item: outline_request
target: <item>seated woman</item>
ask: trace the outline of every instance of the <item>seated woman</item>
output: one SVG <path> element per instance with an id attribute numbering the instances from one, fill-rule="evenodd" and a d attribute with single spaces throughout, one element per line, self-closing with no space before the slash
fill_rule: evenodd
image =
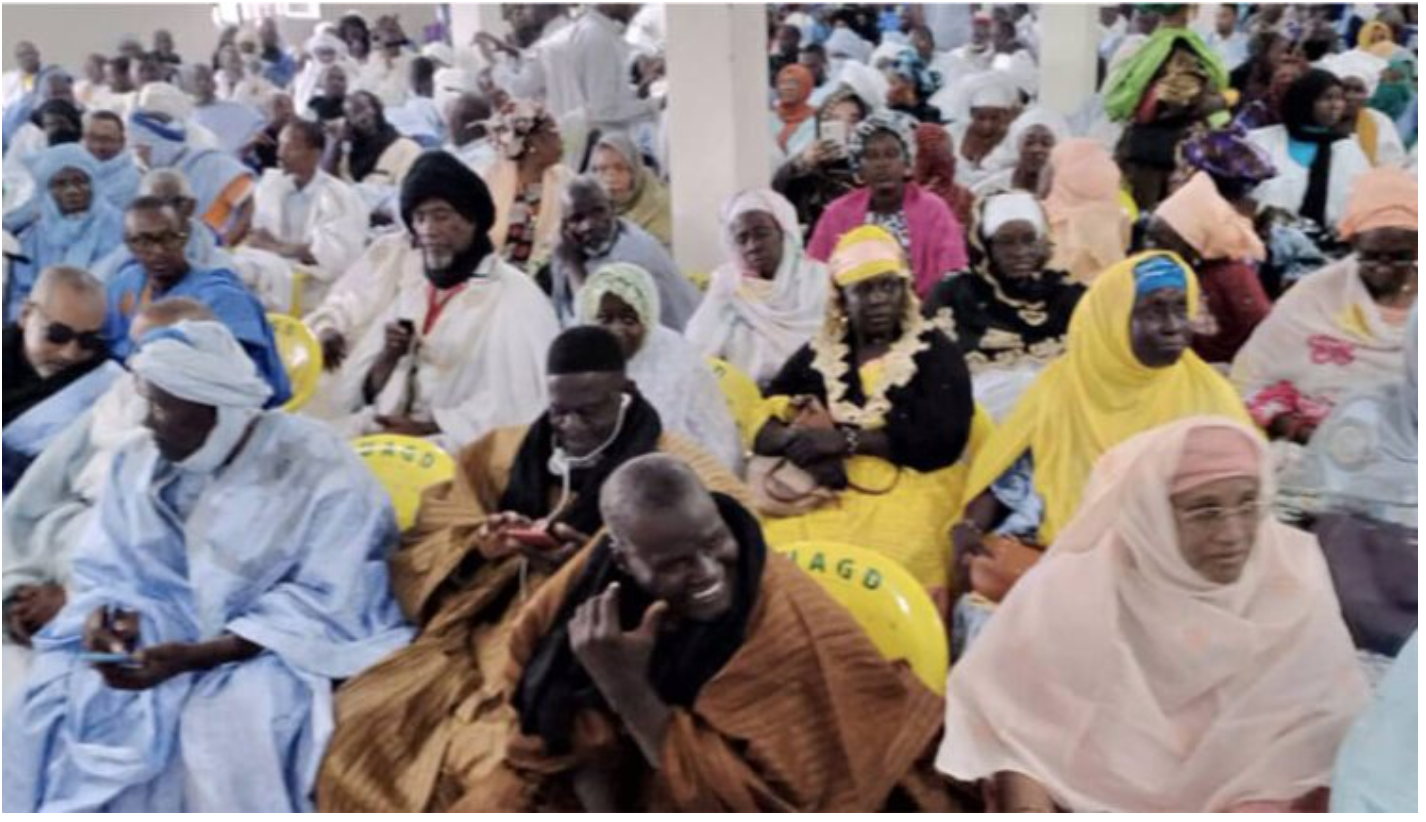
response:
<path id="1" fill-rule="evenodd" d="M 1210 413 L 1246 423 L 1251 421 L 1229 382 L 1189 350 L 1190 324 L 1200 303 L 1197 279 L 1176 255 L 1158 251 L 1136 255 L 1103 273 L 1090 287 L 1070 320 L 1065 354 L 1045 369 L 976 459 L 967 487 L 965 517 L 953 533 L 957 562 L 965 567 L 1007 543 L 982 538 L 990 531 L 1030 547 L 1051 545 L 1078 509 L 1091 468 L 1104 452 L 1139 432 L 1189 416 Z"/>
<path id="2" fill-rule="evenodd" d="M 557 121 L 538 103 L 512 101 L 503 106 L 494 118 L 491 136 L 500 156 L 488 173 L 487 183 L 496 206 L 496 221 L 489 236 L 507 263 L 528 272 L 534 272 L 550 257 L 559 239 L 564 191 L 576 174 L 562 162 L 563 147 Z"/>
<path id="3" fill-rule="evenodd" d="M 850 231 L 838 244 L 830 265 L 833 285 L 823 329 L 791 358 L 767 389 L 769 419 L 755 438 L 756 465 L 750 466 L 749 483 L 765 517 L 765 530 L 772 545 L 810 539 L 852 540 L 903 564 L 944 605 L 950 578 L 948 528 L 958 510 L 969 450 L 975 446 L 972 423 L 975 413 L 968 370 L 957 347 L 920 315 L 919 302 L 910 289 L 911 273 L 898 243 L 882 228 L 867 225 Z"/>
<path id="4" fill-rule="evenodd" d="M 776 102 L 769 116 L 769 127 L 774 140 L 783 157 L 789 157 L 799 155 L 818 138 L 816 121 L 817 109 L 809 104 L 809 99 L 815 89 L 815 79 L 810 69 L 798 63 L 793 63 L 785 66 L 776 73 L 775 84 Z"/>
<path id="5" fill-rule="evenodd" d="M 66 143 L 44 149 L 36 157 L 31 166 L 39 202 L 39 218 L 19 234 L 20 252 L 24 259 L 15 261 L 6 278 L 4 304 L 7 321 L 14 321 L 41 272 L 52 266 L 62 265 L 87 270 L 123 241 L 123 215 L 102 196 L 97 196 L 94 183 L 97 173 L 97 161 L 80 143 Z"/>
<path id="6" fill-rule="evenodd" d="M 846 141 L 851 132 L 872 110 L 872 105 L 849 86 L 843 84 L 830 94 L 818 109 L 814 121 L 817 138 L 800 153 L 792 156 L 779 167 L 773 178 L 772 188 L 787 198 L 797 210 L 799 224 L 808 229 L 816 225 L 827 206 L 856 187 L 856 176 L 846 151 Z"/>
<path id="7" fill-rule="evenodd" d="M 824 318 L 829 281 L 825 265 L 807 256 L 803 250 L 802 234 L 792 204 L 771 189 L 751 189 L 734 196 L 724 207 L 722 218 L 725 242 L 733 260 L 714 270 L 703 300 L 685 328 L 685 336 L 703 356 L 723 358 L 762 385 L 767 383 L 793 354 L 812 337 Z"/>
<path id="8" fill-rule="evenodd" d="M 1229 363 L 1257 326 L 1269 315 L 1272 305 L 1258 276 L 1256 266 L 1267 254 L 1250 220 L 1237 212 L 1219 193 L 1210 176 L 1198 172 L 1189 181 L 1163 201 L 1148 220 L 1147 241 L 1154 247 L 1175 252 L 1196 271 L 1206 301 L 1203 325 L 1193 334 L 1193 350 L 1208 363 Z"/>
<path id="9" fill-rule="evenodd" d="M 969 226 L 975 196 L 967 189 L 956 182 L 956 153 L 949 134 L 942 126 L 923 122 L 915 130 L 916 147 L 912 178 L 917 185 L 944 200 L 962 226 Z"/>
<path id="10" fill-rule="evenodd" d="M 1319 65 L 1342 80 L 1344 100 L 1341 124 L 1352 135 L 1373 167 L 1386 166 L 1400 168 L 1407 164 L 1406 150 L 1393 120 L 1386 115 L 1368 106 L 1368 102 L 1374 93 L 1385 65 L 1383 60 L 1360 51 L 1328 56 Z"/>
<path id="11" fill-rule="evenodd" d="M 1067 271 L 1076 282 L 1089 285 L 1101 272 L 1125 259 L 1131 240 L 1132 220 L 1125 211 L 1121 196 L 1121 172 L 1109 154 L 1098 141 L 1088 138 L 1073 138 L 1060 143 L 1051 152 L 1047 171 L 1049 188 L 1044 203 L 1049 222 L 1051 244 L 1053 251 L 1050 268 Z"/>
<path id="12" fill-rule="evenodd" d="M 965 116 L 946 128 L 957 149 L 957 182 L 969 188 L 974 188 L 995 171 L 996 150 L 1007 138 L 1010 125 L 1015 118 L 1020 96 L 1012 81 L 1004 71 L 987 71 L 961 78 L 960 84 L 968 89 Z"/>
<path id="13" fill-rule="evenodd" d="M 651 234 L 667 248 L 672 246 L 671 205 L 667 188 L 645 164 L 638 148 L 628 136 L 622 133 L 605 135 L 595 146 L 590 159 L 589 172 L 598 178 L 613 202 L 617 216 L 630 221 Z"/>
<path id="14" fill-rule="evenodd" d="M 344 100 L 345 134 L 342 140 L 329 140 L 323 164 L 325 170 L 353 184 L 373 211 L 388 213 L 398 211 L 396 200 L 402 182 L 422 151 L 418 143 L 401 135 L 386 119 L 382 101 L 369 91 L 356 91 L 347 94 Z"/>
<path id="15" fill-rule="evenodd" d="M 1335 751 L 1369 696 L 1337 607 L 1325 565 L 1311 536 L 1266 517 L 1271 473 L 1267 448 L 1252 429 L 1220 418 L 1194 417 L 1141 434 L 1105 453 L 1096 466 L 1082 508 L 1031 575 L 1026 576 L 948 678 L 946 726 L 936 766 L 957 780 L 979 781 L 999 811 L 1197 812 L 1325 809 Z"/>
<path id="16" fill-rule="evenodd" d="M 984 196 L 995 192 L 1016 190 L 1028 192 L 1038 197 L 1048 190 L 1048 162 L 1054 147 L 1071 136 L 1069 126 L 1062 116 L 1050 109 L 1042 107 L 1033 107 L 1022 112 L 1011 125 L 1007 136 L 987 165 L 1000 167 L 975 186 L 974 193 L 978 196 Z"/>
<path id="17" fill-rule="evenodd" d="M 1223 126 L 1229 118 L 1222 92 L 1228 88 L 1229 74 L 1220 57 L 1194 32 L 1187 28 L 1160 27 L 1143 45 L 1111 71 L 1104 85 L 1104 109 L 1110 119 L 1127 124 L 1115 154 L 1138 208 L 1151 211 L 1167 194 L 1180 143 L 1194 127 L 1207 123 Z"/>
<path id="18" fill-rule="evenodd" d="M 659 292 L 649 272 L 630 263 L 613 263 L 602 266 L 583 285 L 576 296 L 578 322 L 584 325 L 601 325 L 619 339 L 627 361 L 627 374 L 656 411 L 667 429 L 683 436 L 720 460 L 727 469 L 741 475 L 743 446 L 716 377 L 696 349 L 678 333 L 659 324 Z"/>
<path id="19" fill-rule="evenodd" d="M 901 49 L 885 70 L 889 83 L 887 102 L 889 109 L 909 115 L 919 122 L 938 125 L 943 122 L 943 112 L 927 101 L 941 88 L 942 80 L 940 72 L 928 66 L 915 49 L 908 46 Z"/>
<path id="20" fill-rule="evenodd" d="M 1355 181 L 1372 167 L 1351 133 L 1340 126 L 1345 103 L 1342 83 L 1333 74 L 1312 68 L 1288 86 L 1281 105 L 1282 124 L 1250 131 L 1248 137 L 1267 152 L 1279 174 L 1255 188 L 1253 195 L 1262 207 L 1275 207 L 1311 220 L 1323 233 L 1343 218 L 1348 197 L 1355 187 Z"/>
<path id="21" fill-rule="evenodd" d="M 1417 301 L 1417 182 L 1413 174 L 1393 169 L 1374 169 L 1360 176 L 1337 232 L 1356 253 L 1305 277 L 1281 299 L 1234 359 L 1231 377 L 1258 423 L 1274 437 L 1303 444 L 1344 394 L 1368 389 L 1397 379 L 1408 314 Z"/>
<path id="22" fill-rule="evenodd" d="M 837 199 L 823 212 L 807 249 L 810 257 L 827 262 L 844 235 L 860 225 L 874 225 L 882 228 L 898 241 L 911 263 L 915 293 L 923 295 L 946 274 L 966 267 L 965 231 L 943 200 L 926 192 L 909 180 L 915 158 L 914 121 L 904 115 L 892 112 L 873 115 L 858 125 L 849 145 L 850 157 L 863 186 Z"/>
<path id="23" fill-rule="evenodd" d="M 976 400 L 998 421 L 1008 415 L 1020 396 L 1046 364 L 1062 354 L 1071 316 L 1086 288 L 1069 280 L 1065 273 L 1046 268 L 1050 258 L 1047 222 L 1041 206 L 1029 192 L 999 193 L 979 201 L 970 239 L 972 268 L 946 278 L 932 290 L 924 310 L 959 346 L 973 375 Z"/>

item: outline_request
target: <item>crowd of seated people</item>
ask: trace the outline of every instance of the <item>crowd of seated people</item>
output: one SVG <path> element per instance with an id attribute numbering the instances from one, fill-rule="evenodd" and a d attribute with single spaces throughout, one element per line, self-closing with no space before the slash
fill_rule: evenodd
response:
<path id="1" fill-rule="evenodd" d="M 1157 4 L 1099 6 L 1096 87 L 1071 111 L 1040 95 L 1048 10 L 1023 4 L 767 4 L 767 86 L 742 90 L 765 105 L 766 179 L 702 214 L 677 199 L 668 126 L 667 15 L 663 4 L 503 4 L 505 30 L 454 43 L 445 27 L 348 12 L 289 45 L 296 21 L 268 16 L 187 44 L 163 29 L 61 67 L 44 58 L 62 45 L 19 41 L 4 79 L 3 810 L 20 812 L 833 811 L 1415 811 L 1416 797 L 1417 350 L 1416 7 L 1407 5 Z M 846 596 L 806 558 L 832 548 L 858 551 L 865 588 L 902 603 Z M 370 458 L 372 441 L 437 465 L 413 503 Z M 721 264 L 694 271 L 683 243 L 692 233 L 723 240 Z M 884 641 L 886 621 L 941 662 Z"/>

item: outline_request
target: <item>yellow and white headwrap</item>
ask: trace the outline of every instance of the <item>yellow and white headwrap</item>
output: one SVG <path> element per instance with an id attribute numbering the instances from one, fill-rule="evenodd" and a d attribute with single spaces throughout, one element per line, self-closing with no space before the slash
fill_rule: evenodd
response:
<path id="1" fill-rule="evenodd" d="M 834 284 L 845 287 L 888 273 L 897 275 L 908 281 L 912 279 L 912 273 L 897 239 L 883 228 L 873 225 L 863 225 L 843 235 L 836 245 L 828 264 Z"/>

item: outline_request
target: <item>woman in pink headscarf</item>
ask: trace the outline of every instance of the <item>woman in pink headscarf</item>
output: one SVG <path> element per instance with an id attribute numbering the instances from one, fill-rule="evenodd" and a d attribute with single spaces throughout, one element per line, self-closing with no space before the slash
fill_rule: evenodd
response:
<path id="1" fill-rule="evenodd" d="M 981 782 L 995 811 L 1210 812 L 1236 810 L 1325 810 L 1335 752 L 1369 693 L 1342 618 L 1324 559 L 1313 537 L 1267 517 L 1273 490 L 1267 446 L 1251 428 L 1219 417 L 1192 417 L 1137 435 L 1104 454 L 1090 479 L 1080 511 L 1033 570 L 1024 576 L 953 671 L 947 685 L 947 721 L 936 766 L 958 780 Z"/>
<path id="2" fill-rule="evenodd" d="M 1074 138 L 1059 143 L 1051 153 L 1048 167 L 1049 189 L 1044 204 L 1049 220 L 1051 239 L 1055 253 L 1049 264 L 1050 269 L 1066 271 L 1078 282 L 1088 284 L 1103 270 L 1125 259 L 1132 235 L 1132 221 L 1124 210 L 1121 198 L 1121 172 L 1109 154 L 1099 142 L 1088 138 Z"/>
<path id="3" fill-rule="evenodd" d="M 1148 222 L 1147 237 L 1153 245 L 1180 254 L 1197 273 L 1208 310 L 1204 316 L 1211 327 L 1196 330 L 1192 345 L 1194 351 L 1209 363 L 1229 363 L 1257 326 L 1267 317 L 1272 307 L 1257 272 L 1257 264 L 1266 258 L 1266 250 L 1249 219 L 1240 214 L 1219 192 L 1211 176 L 1199 171 L 1159 205 Z"/>
<path id="4" fill-rule="evenodd" d="M 1338 236 L 1350 242 L 1355 253 L 1302 278 L 1276 305 L 1247 341 L 1234 360 L 1230 376 L 1257 422 L 1275 437 L 1304 444 L 1340 398 L 1351 392 L 1365 391 L 1399 379 L 1405 327 L 1417 297 L 1418 189 L 1415 174 L 1383 167 L 1365 172 L 1357 178 L 1338 226 Z"/>

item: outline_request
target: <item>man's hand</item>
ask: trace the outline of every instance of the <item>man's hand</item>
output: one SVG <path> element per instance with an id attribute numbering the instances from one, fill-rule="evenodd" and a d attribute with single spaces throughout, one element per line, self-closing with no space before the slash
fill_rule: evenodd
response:
<path id="1" fill-rule="evenodd" d="M 527 551 L 526 555 L 537 569 L 551 573 L 557 570 L 589 541 L 591 537 L 563 523 L 556 523 L 547 530 L 559 544 L 556 548 Z"/>
<path id="2" fill-rule="evenodd" d="M 426 437 L 440 433 L 441 429 L 435 422 L 418 420 L 412 418 L 408 416 L 390 415 L 376 415 L 375 422 L 382 427 L 384 433 L 417 437 Z"/>
<path id="3" fill-rule="evenodd" d="M 5 615 L 5 627 L 12 637 L 28 647 L 31 636 L 39 631 L 55 617 L 62 608 L 66 600 L 64 588 L 58 584 L 48 583 L 40 585 L 24 585 L 17 588 L 13 597 L 7 604 Z"/>
<path id="4" fill-rule="evenodd" d="M 139 636 L 139 617 L 137 613 L 115 609 L 111 611 L 106 607 L 101 607 L 94 610 L 86 620 L 83 637 L 83 645 L 86 650 L 104 653 L 128 653 L 137 641 Z"/>
<path id="5" fill-rule="evenodd" d="M 347 345 L 345 337 L 339 332 L 333 329 L 324 329 L 318 335 L 323 357 L 323 368 L 327 371 L 334 371 L 340 367 L 347 355 Z"/>
<path id="6" fill-rule="evenodd" d="M 602 693 L 612 702 L 618 702 L 652 689 L 647 676 L 650 659 L 660 624 L 669 608 L 664 600 L 653 603 L 645 612 L 639 625 L 634 631 L 625 632 L 620 625 L 619 614 L 620 585 L 615 581 L 601 594 L 583 603 L 576 611 L 570 623 L 570 639 L 572 650 Z"/>
<path id="7" fill-rule="evenodd" d="M 148 690 L 173 677 L 194 669 L 196 660 L 192 645 L 185 643 L 166 643 L 140 649 L 134 655 L 135 664 L 99 664 L 94 666 L 110 687 L 119 690 Z"/>
<path id="8" fill-rule="evenodd" d="M 410 324 L 398 321 L 386 324 L 384 333 L 385 341 L 382 356 L 391 358 L 393 362 L 398 360 L 409 352 L 415 338 L 415 330 Z"/>
<path id="9" fill-rule="evenodd" d="M 265 228 L 259 227 L 253 229 L 245 239 L 245 244 L 254 248 L 276 252 L 283 245 L 281 241 Z"/>

